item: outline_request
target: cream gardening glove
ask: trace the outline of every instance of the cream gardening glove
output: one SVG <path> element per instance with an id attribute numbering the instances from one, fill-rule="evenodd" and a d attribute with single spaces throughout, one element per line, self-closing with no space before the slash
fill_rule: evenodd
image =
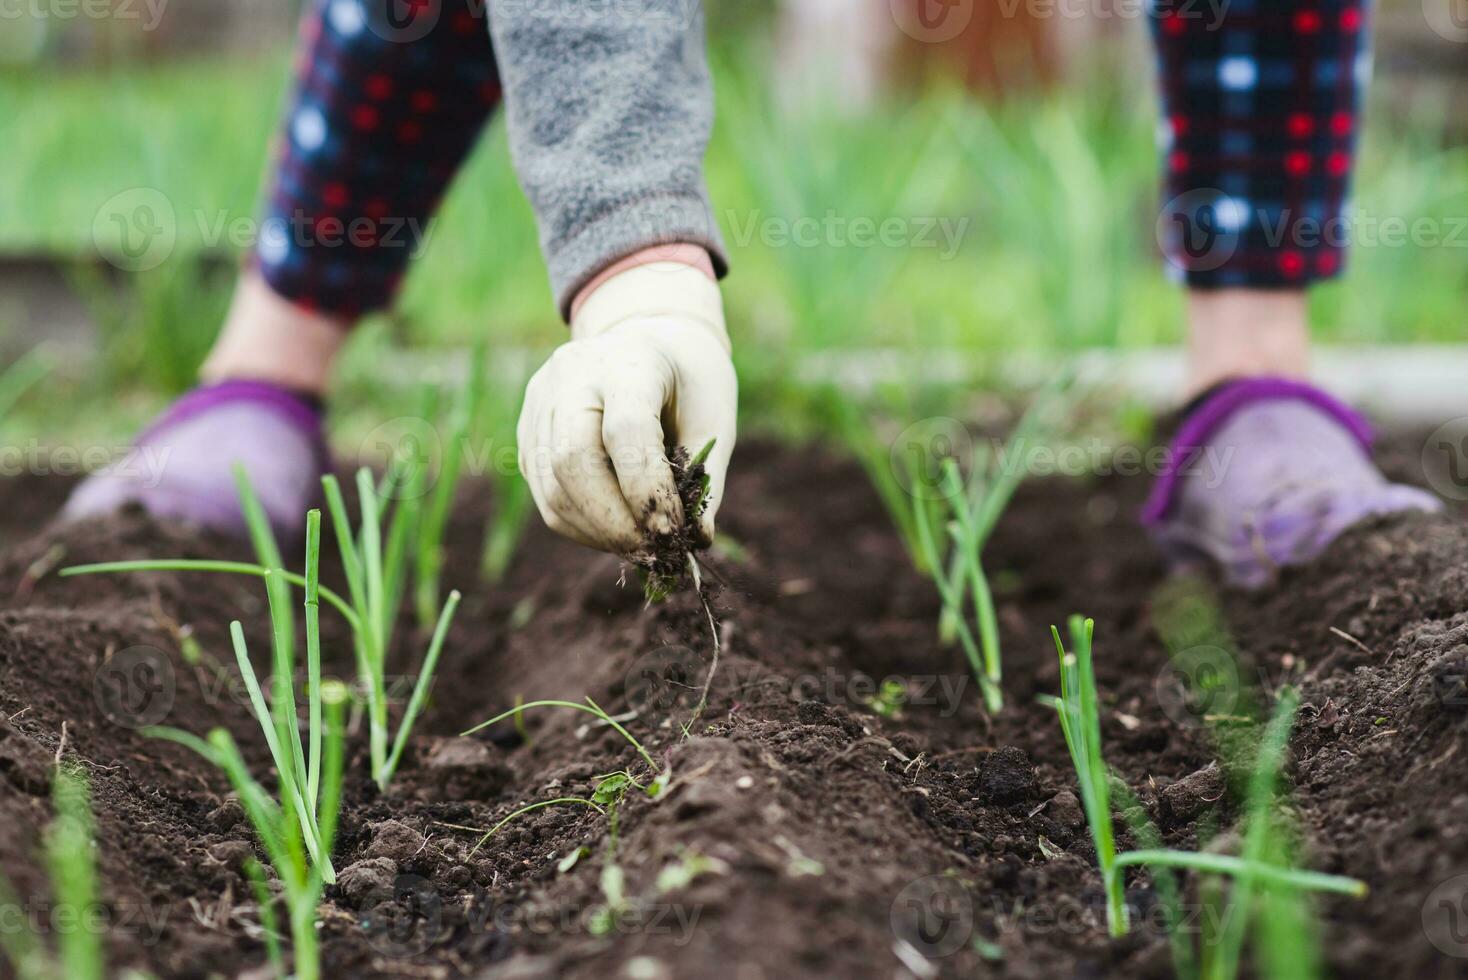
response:
<path id="1" fill-rule="evenodd" d="M 597 288 L 572 318 L 570 341 L 558 348 L 529 382 L 517 429 L 519 464 L 547 526 L 586 546 L 636 559 L 651 555 L 650 534 L 664 536 L 683 524 L 683 512 L 665 447 L 679 445 L 695 456 L 712 438 L 716 442 L 705 463 L 710 479 L 709 501 L 697 531 L 702 544 L 710 544 L 736 434 L 737 385 L 718 285 L 703 271 L 677 262 L 655 262 L 618 273 Z"/>

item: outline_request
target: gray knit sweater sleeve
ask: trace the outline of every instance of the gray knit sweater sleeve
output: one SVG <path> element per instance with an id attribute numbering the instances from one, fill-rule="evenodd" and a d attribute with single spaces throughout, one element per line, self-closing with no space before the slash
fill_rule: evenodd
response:
<path id="1" fill-rule="evenodd" d="M 715 115 L 705 46 L 701 0 L 491 0 L 490 24 L 504 89 L 511 152 L 521 184 L 537 215 L 540 238 L 556 300 L 564 317 L 579 289 L 609 264 L 644 247 L 687 241 L 707 247 L 721 276 L 728 266 L 704 181 L 702 163 Z"/>

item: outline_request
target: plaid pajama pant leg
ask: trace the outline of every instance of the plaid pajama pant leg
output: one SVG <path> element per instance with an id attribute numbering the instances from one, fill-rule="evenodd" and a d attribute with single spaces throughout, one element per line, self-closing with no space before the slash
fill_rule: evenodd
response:
<path id="1" fill-rule="evenodd" d="M 1368 28 L 1369 0 L 1227 0 L 1154 0 L 1151 20 L 1157 47 L 1164 119 L 1160 128 L 1165 174 L 1164 204 L 1159 222 L 1159 240 L 1172 271 L 1191 288 L 1296 288 L 1340 274 L 1347 244 L 1344 215 L 1352 173 L 1361 103 L 1371 70 Z"/>
<path id="2" fill-rule="evenodd" d="M 392 21 L 384 13 L 400 6 L 366 0 L 320 0 L 302 22 L 297 61 L 297 80 L 277 143 L 260 235 L 252 261 L 275 292 L 303 307 L 350 319 L 390 304 L 408 262 L 426 237 L 427 222 L 500 98 L 501 91 L 482 1 L 476 0 L 417 0 L 407 17 Z"/>

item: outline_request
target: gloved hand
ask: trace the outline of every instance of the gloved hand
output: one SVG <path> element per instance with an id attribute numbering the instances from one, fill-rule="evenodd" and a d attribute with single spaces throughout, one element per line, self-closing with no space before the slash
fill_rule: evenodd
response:
<path id="1" fill-rule="evenodd" d="M 1261 378 L 1226 383 L 1189 414 L 1175 439 L 1167 471 L 1160 476 L 1142 518 L 1169 558 L 1179 565 L 1202 558 L 1218 563 L 1228 581 L 1253 588 L 1270 582 L 1278 566 L 1303 563 L 1317 556 L 1351 526 L 1369 516 L 1413 510 L 1430 512 L 1442 509 L 1441 501 L 1423 489 L 1390 483 L 1376 468 L 1369 454 L 1371 428 L 1357 413 L 1311 385 L 1283 379 Z"/>
<path id="2" fill-rule="evenodd" d="M 547 526 L 579 543 L 636 560 L 651 555 L 653 535 L 666 535 L 683 525 L 684 516 L 666 451 L 676 444 L 695 456 L 712 438 L 715 444 L 704 465 L 711 480 L 708 503 L 695 534 L 703 545 L 710 544 L 736 434 L 737 385 L 718 287 L 704 272 L 681 263 L 657 262 L 620 272 L 596 288 L 572 319 L 570 342 L 562 345 L 530 380 L 517 429 L 520 467 Z"/>
<path id="3" fill-rule="evenodd" d="M 115 464 L 88 477 L 73 492 L 61 515 L 67 520 L 108 513 L 134 500 L 155 516 L 184 519 L 243 539 L 248 533 L 239 503 L 232 465 L 241 463 L 278 536 L 290 538 L 302 533 L 306 512 L 318 494 L 320 478 L 329 465 L 319 408 L 291 391 L 261 381 L 233 380 L 201 387 L 183 396 L 134 441 L 138 452 L 125 464 Z"/>

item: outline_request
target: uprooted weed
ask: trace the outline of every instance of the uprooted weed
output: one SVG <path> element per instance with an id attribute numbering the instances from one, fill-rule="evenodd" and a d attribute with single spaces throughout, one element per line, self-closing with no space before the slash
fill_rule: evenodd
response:
<path id="1" fill-rule="evenodd" d="M 675 480 L 675 487 L 681 502 L 684 519 L 668 533 L 651 535 L 651 558 L 638 565 L 644 575 L 644 595 L 649 603 L 659 602 L 693 584 L 702 595 L 704 591 L 694 553 L 708 546 L 699 536 L 700 520 L 707 507 L 710 479 L 704 464 L 715 443 L 711 439 L 692 459 L 685 447 L 677 446 L 669 450 L 668 458 Z"/>

